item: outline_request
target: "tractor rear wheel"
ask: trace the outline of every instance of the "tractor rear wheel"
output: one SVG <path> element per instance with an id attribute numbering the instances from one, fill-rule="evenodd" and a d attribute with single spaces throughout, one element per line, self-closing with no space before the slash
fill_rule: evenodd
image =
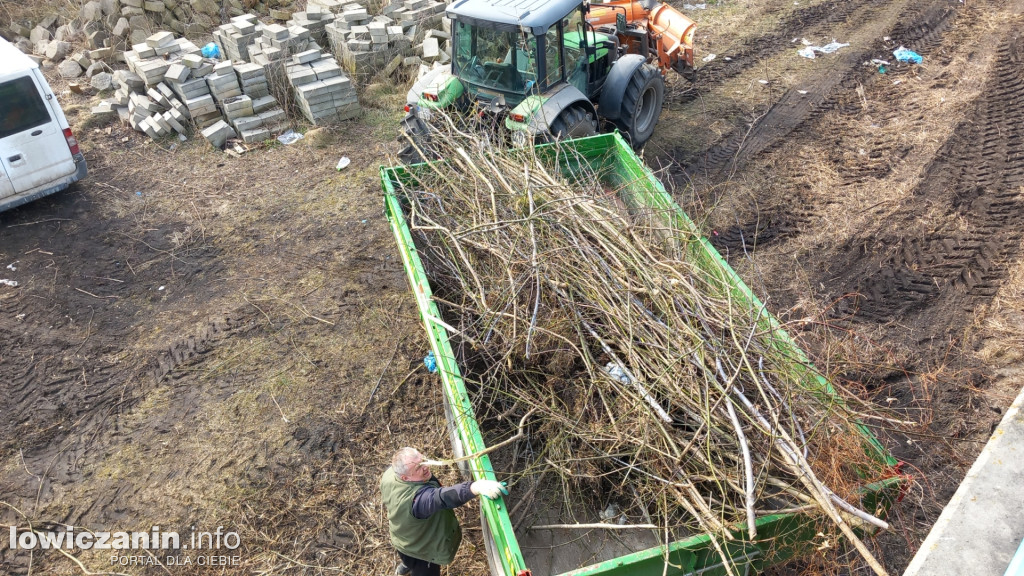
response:
<path id="1" fill-rule="evenodd" d="M 549 130 L 552 140 L 558 140 L 591 136 L 597 134 L 598 130 L 597 120 L 593 113 L 577 105 L 564 109 L 551 124 Z"/>
<path id="2" fill-rule="evenodd" d="M 664 80 L 658 68 L 649 64 L 642 64 L 634 73 L 626 89 L 623 99 L 620 116 L 617 124 L 620 130 L 626 134 L 633 148 L 638 149 L 642 147 L 652 135 L 661 113 L 664 101 Z"/>

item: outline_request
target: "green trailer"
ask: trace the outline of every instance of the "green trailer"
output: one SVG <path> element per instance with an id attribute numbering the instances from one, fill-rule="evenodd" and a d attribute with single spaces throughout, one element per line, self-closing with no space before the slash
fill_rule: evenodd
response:
<path id="1" fill-rule="evenodd" d="M 437 365 L 445 400 L 445 410 L 454 453 L 458 457 L 484 452 L 486 446 L 449 339 L 448 327 L 432 297 L 432 289 L 406 220 L 398 184 L 427 165 L 382 167 L 380 173 L 385 194 L 385 208 Z M 620 198 L 629 209 L 653 209 L 666 216 L 670 229 L 697 232 L 697 228 L 618 133 L 613 133 L 537 146 L 537 154 L 556 158 L 564 170 L 574 170 L 573 163 L 583 163 L 606 179 L 605 186 L 619 190 Z M 564 572 L 560 576 L 648 576 L 726 575 L 728 571 L 707 534 L 698 534 L 664 545 L 652 546 Z M 736 527 L 737 540 L 723 545 L 735 574 L 751 574 L 809 551 L 816 532 L 813 518 L 798 514 L 779 514 L 757 518 L 757 541 L 743 541 L 744 524 Z M 761 325 L 775 334 L 774 344 L 794 359 L 792 367 L 814 393 L 834 395 L 833 387 L 816 370 L 804 354 L 706 238 L 693 234 L 686 251 L 716 283 L 762 311 Z M 533 574 L 527 553 L 525 558 L 503 500 L 493 501 L 481 500 L 482 529 L 492 572 L 495 576 L 523 576 Z M 862 508 L 884 514 L 898 497 L 903 480 L 896 473 L 888 479 L 861 487 Z M 897 463 L 866 427 L 860 426 L 864 448 L 883 467 L 894 467 Z M 485 454 L 464 462 L 463 473 L 474 479 L 496 479 L 489 456 Z"/>

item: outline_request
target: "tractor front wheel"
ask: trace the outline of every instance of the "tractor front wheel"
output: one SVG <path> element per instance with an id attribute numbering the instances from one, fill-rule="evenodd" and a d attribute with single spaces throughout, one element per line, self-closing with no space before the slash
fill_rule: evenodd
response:
<path id="1" fill-rule="evenodd" d="M 664 101 L 664 79 L 657 67 L 649 64 L 642 64 L 634 73 L 626 89 L 622 104 L 620 116 L 617 124 L 620 130 L 625 133 L 634 149 L 640 149 L 649 139 L 652 135 L 661 113 Z"/>
<path id="2" fill-rule="evenodd" d="M 597 120 L 593 113 L 580 106 L 571 106 L 560 113 L 558 117 L 551 123 L 549 130 L 552 140 L 558 140 L 591 136 L 597 134 L 598 130 Z"/>

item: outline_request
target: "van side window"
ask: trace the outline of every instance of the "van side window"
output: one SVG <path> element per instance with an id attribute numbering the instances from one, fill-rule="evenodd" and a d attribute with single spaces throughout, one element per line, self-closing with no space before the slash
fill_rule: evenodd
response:
<path id="1" fill-rule="evenodd" d="M 31 77 L 25 76 L 11 81 L 0 83 L 0 139 L 47 123 L 51 120 L 46 104 L 42 101 L 39 91 Z"/>

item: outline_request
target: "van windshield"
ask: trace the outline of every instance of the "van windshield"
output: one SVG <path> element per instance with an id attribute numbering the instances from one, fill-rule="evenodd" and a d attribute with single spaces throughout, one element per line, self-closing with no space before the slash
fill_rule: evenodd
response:
<path id="1" fill-rule="evenodd" d="M 46 105 L 42 100 L 35 84 L 28 75 L 11 81 L 0 83 L 0 139 L 50 122 L 50 116 Z"/>

